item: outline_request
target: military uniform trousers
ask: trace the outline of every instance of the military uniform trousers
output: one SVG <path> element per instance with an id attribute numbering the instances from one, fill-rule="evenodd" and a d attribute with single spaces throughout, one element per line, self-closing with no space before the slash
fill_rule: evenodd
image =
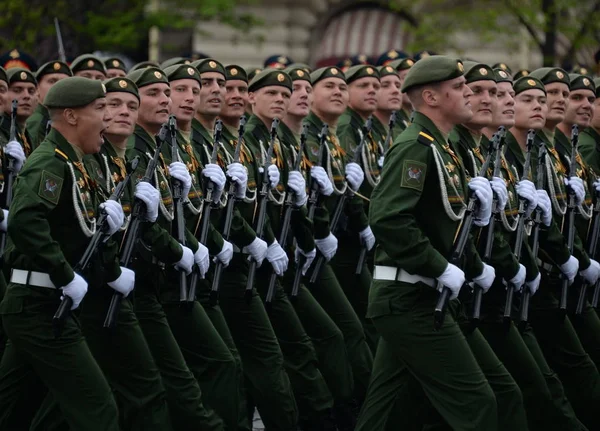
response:
<path id="1" fill-rule="evenodd" d="M 222 421 L 213 410 L 204 405 L 200 387 L 192 372 L 187 366 L 184 355 L 170 327 L 166 312 L 159 298 L 159 288 L 168 288 L 169 284 L 164 271 L 156 265 L 150 265 L 145 262 L 140 262 L 140 268 L 136 270 L 136 281 L 134 309 L 155 361 L 159 369 L 166 391 L 168 404 L 174 429 L 179 430 L 223 430 L 224 426 Z"/>
<path id="2" fill-rule="evenodd" d="M 224 270 L 220 289 L 219 303 L 241 357 L 249 394 L 256 404 L 266 429 L 274 431 L 285 431 L 294 430 L 298 421 L 298 411 L 290 380 L 285 370 L 283 355 L 276 336 L 262 301 L 255 288 L 249 304 L 245 297 L 245 292 L 248 270 L 247 256 L 234 252 L 234 256 L 228 268 Z M 266 259 L 263 264 L 268 265 Z"/>
<path id="3" fill-rule="evenodd" d="M 58 404 L 70 428 L 74 430 L 96 430 L 100 431 L 119 430 L 117 405 L 107 381 L 93 356 L 82 334 L 79 322 L 75 317 L 68 317 L 65 321 L 60 337 L 55 338 L 52 323 L 52 318 L 59 304 L 59 291 L 42 287 L 27 286 L 11 283 L 0 307 L 4 328 L 9 339 L 0 367 L 0 404 L 2 408 L 0 415 L 0 429 L 8 430 L 10 425 L 5 422 L 20 397 L 40 379 Z"/>
<path id="4" fill-rule="evenodd" d="M 578 301 L 581 284 L 581 279 L 577 278 L 573 285 L 569 289 L 569 295 L 567 304 L 571 321 L 585 350 L 588 354 L 598 369 L 600 369 L 600 319 L 588 300 L 585 303 L 581 315 L 576 315 L 575 311 Z M 593 294 L 594 286 L 589 286 L 587 290 L 587 298 L 591 299 Z"/>

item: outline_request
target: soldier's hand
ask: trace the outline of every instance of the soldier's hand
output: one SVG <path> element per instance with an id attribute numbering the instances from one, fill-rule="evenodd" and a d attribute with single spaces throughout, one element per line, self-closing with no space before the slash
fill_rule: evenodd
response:
<path id="1" fill-rule="evenodd" d="M 323 167 L 319 166 L 312 166 L 311 169 L 311 178 L 318 184 L 319 188 L 319 193 L 325 196 L 330 196 L 333 192 L 333 186 L 328 176 Z"/>
<path id="2" fill-rule="evenodd" d="M 257 266 L 260 267 L 267 254 L 268 247 L 266 242 L 260 238 L 256 237 L 253 242 L 246 246 L 243 250 L 250 254 L 253 259 L 257 262 Z"/>
<path id="3" fill-rule="evenodd" d="M 485 293 L 489 290 L 493 283 L 495 278 L 495 269 L 491 266 L 484 263 L 483 266 L 483 270 L 481 274 L 473 279 L 473 281 L 482 288 L 484 293 Z"/>
<path id="4" fill-rule="evenodd" d="M 537 291 L 538 290 L 541 278 L 541 274 L 539 272 L 537 276 L 534 280 L 525 283 L 526 288 L 529 290 L 531 296 L 533 296 Z"/>
<path id="5" fill-rule="evenodd" d="M 481 227 L 486 226 L 489 222 L 492 210 L 491 205 L 493 195 L 490 183 L 486 178 L 477 176 L 471 179 L 468 185 L 476 196 L 479 202 L 477 211 L 475 213 L 475 217 L 474 224 Z"/>
<path id="6" fill-rule="evenodd" d="M 283 249 L 280 245 L 276 239 L 272 244 L 268 246 L 267 254 L 266 258 L 271 264 L 276 274 L 280 276 L 284 274 L 287 269 L 289 263 L 289 259 L 287 255 Z"/>
<path id="7" fill-rule="evenodd" d="M 552 220 L 552 208 L 550 199 L 546 190 L 542 189 L 536 190 L 538 198 L 538 202 L 537 207 L 541 212 L 542 218 L 542 222 L 545 226 L 550 227 Z"/>
<path id="8" fill-rule="evenodd" d="M 448 263 L 448 265 L 442 274 L 438 278 L 439 281 L 452 292 L 450 300 L 457 298 L 460 291 L 465 282 L 465 275 L 463 271 L 455 265 Z"/>
<path id="9" fill-rule="evenodd" d="M 185 164 L 181 162 L 172 162 L 169 166 L 169 173 L 171 177 L 176 179 L 181 182 L 183 187 L 182 196 L 184 199 L 187 198 L 192 182 L 191 177 L 187 168 Z"/>
<path id="10" fill-rule="evenodd" d="M 200 273 L 201 277 L 204 278 L 206 273 L 208 270 L 210 265 L 209 252 L 208 248 L 199 242 L 198 250 L 194 254 L 194 263 L 198 266 Z"/>
<path id="11" fill-rule="evenodd" d="M 521 291 L 526 278 L 526 269 L 524 265 L 520 264 L 519 265 L 519 269 L 517 273 L 514 277 L 509 280 L 509 282 L 513 287 L 515 292 L 519 292 Z"/>
<path id="12" fill-rule="evenodd" d="M 600 274 L 600 264 L 596 261 L 590 258 L 590 266 L 584 270 L 580 271 L 581 276 L 583 277 L 588 284 L 593 285 L 597 282 Z"/>
<path id="13" fill-rule="evenodd" d="M 302 269 L 302 274 L 306 276 L 306 273 L 310 267 L 316 256 L 316 249 L 312 249 L 311 251 L 307 252 L 304 251 L 296 245 L 295 254 L 295 263 L 299 263 L 301 256 L 304 256 L 305 260 Z"/>
<path id="14" fill-rule="evenodd" d="M 227 267 L 229 264 L 233 256 L 233 244 L 225 240 L 221 251 L 215 256 L 214 260 L 215 264 L 219 260 L 223 265 L 223 267 Z"/>
<path id="15" fill-rule="evenodd" d="M 346 165 L 345 169 L 346 179 L 349 184 L 351 189 L 355 191 L 358 191 L 364 179 L 364 173 L 361 167 L 357 163 L 351 162 Z"/>
<path id="16" fill-rule="evenodd" d="M 216 164 L 208 164 L 204 166 L 202 171 L 202 175 L 210 180 L 214 184 L 212 199 L 213 197 L 213 202 L 218 202 L 224 188 L 226 181 L 226 177 L 222 169 Z"/>
<path id="17" fill-rule="evenodd" d="M 336 253 L 338 245 L 338 241 L 336 237 L 331 233 L 325 238 L 321 239 L 315 239 L 315 243 L 320 252 L 322 253 L 326 260 L 326 261 L 330 261 Z"/>
<path id="18" fill-rule="evenodd" d="M 235 196 L 239 199 L 243 199 L 246 195 L 247 183 L 248 177 L 246 168 L 242 164 L 238 163 L 232 163 L 227 166 L 227 175 L 236 185 L 236 191 Z"/>
<path id="19" fill-rule="evenodd" d="M 375 244 L 375 238 L 369 225 L 367 228 L 360 232 L 359 233 L 360 240 L 363 245 L 370 251 L 373 247 Z"/>
<path id="20" fill-rule="evenodd" d="M 114 200 L 108 200 L 102 203 L 101 203 L 99 207 L 101 211 L 105 212 L 107 216 L 107 221 L 108 229 L 106 233 L 109 235 L 112 235 L 119 230 L 122 226 L 124 222 L 124 213 L 122 207 L 120 203 Z"/>
<path id="21" fill-rule="evenodd" d="M 491 181 L 490 180 L 490 185 L 493 191 L 496 195 L 498 202 L 498 208 L 500 211 L 504 211 L 508 200 L 508 194 L 505 181 L 499 177 L 493 177 Z"/>
<path id="22" fill-rule="evenodd" d="M 116 280 L 107 283 L 110 287 L 120 293 L 125 297 L 134 289 L 135 281 L 135 272 L 125 267 L 121 267 L 121 274 Z"/>
<path id="23" fill-rule="evenodd" d="M 11 141 L 7 143 L 4 150 L 6 155 L 13 159 L 13 166 L 15 173 L 19 173 L 22 168 L 26 158 L 24 151 L 20 143 L 16 141 Z"/>
<path id="24" fill-rule="evenodd" d="M 585 198 L 585 188 L 582 179 L 576 176 L 572 176 L 567 180 L 565 177 L 565 183 L 571 190 L 575 195 L 576 205 L 581 205 Z"/>
<path id="25" fill-rule="evenodd" d="M 147 182 L 140 182 L 136 185 L 135 194 L 134 192 L 135 197 L 143 201 L 146 207 L 146 211 L 144 219 L 150 222 L 156 222 L 158 215 L 158 210 L 160 198 L 160 192 L 153 186 Z"/>
<path id="26" fill-rule="evenodd" d="M 182 256 L 180 260 L 174 264 L 176 268 L 186 272 L 186 274 L 190 274 L 192 270 L 192 267 L 194 263 L 194 253 L 188 247 L 181 245 L 182 249 Z"/>
<path id="27" fill-rule="evenodd" d="M 2 209 L 3 213 L 4 216 L 2 221 L 0 223 L 0 231 L 5 232 L 7 232 L 7 225 L 8 221 L 9 211 L 5 209 Z"/>
<path id="28" fill-rule="evenodd" d="M 85 279 L 78 274 L 74 272 L 74 277 L 72 281 L 62 288 L 63 295 L 69 296 L 73 301 L 73 305 L 71 306 L 71 310 L 77 309 L 87 292 L 88 284 Z M 61 300 L 65 297 L 61 296 Z"/>
<path id="29" fill-rule="evenodd" d="M 560 264 L 560 269 L 564 276 L 569 280 L 569 284 L 572 284 L 574 280 L 577 273 L 579 267 L 579 263 L 578 259 L 571 255 L 567 261 L 561 265 Z"/>
<path id="30" fill-rule="evenodd" d="M 304 178 L 299 171 L 289 171 L 287 186 L 292 190 L 295 195 L 295 206 L 299 208 L 305 205 L 307 201 L 306 187 L 306 183 Z"/>
<path id="31" fill-rule="evenodd" d="M 534 184 L 530 181 L 525 179 L 518 182 L 515 188 L 519 197 L 527 201 L 527 204 L 525 216 L 529 217 L 538 205 L 538 197 L 536 189 Z"/>
<path id="32" fill-rule="evenodd" d="M 280 174 L 279 170 L 276 165 L 272 164 L 270 164 L 267 169 L 267 172 L 270 183 L 270 188 L 272 189 L 276 188 L 279 183 L 280 179 Z"/>

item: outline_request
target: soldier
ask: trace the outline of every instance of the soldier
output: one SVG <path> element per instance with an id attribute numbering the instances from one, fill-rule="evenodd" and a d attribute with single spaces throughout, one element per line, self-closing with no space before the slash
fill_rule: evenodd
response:
<path id="1" fill-rule="evenodd" d="M 32 140 L 29 133 L 26 128 L 25 124 L 27 120 L 33 113 L 37 104 L 36 96 L 37 88 L 37 83 L 32 73 L 24 69 L 18 68 L 14 68 L 7 71 L 8 85 L 8 98 L 9 102 L 5 108 L 4 114 L 0 128 L 0 141 L 8 142 L 10 132 L 11 120 L 11 105 L 10 101 L 16 100 L 18 102 L 16 116 L 16 138 L 23 148 L 24 154 L 28 157 L 35 148 L 32 144 Z"/>
<path id="2" fill-rule="evenodd" d="M 276 54 L 278 55 L 273 55 L 268 57 L 264 62 L 264 68 L 271 68 L 278 69 L 282 70 L 294 63 L 288 56 L 282 55 Z M 251 80 L 252 78 L 248 78 Z"/>
<path id="3" fill-rule="evenodd" d="M 593 80 L 595 87 L 595 93 L 596 97 L 594 104 L 593 116 L 588 127 L 580 133 L 579 142 L 580 154 L 588 165 L 596 172 L 600 172 L 600 158 L 597 149 L 597 145 L 600 144 L 600 78 L 596 78 Z M 0 81 L 0 87 L 2 84 Z"/>
<path id="4" fill-rule="evenodd" d="M 91 283 L 102 282 L 97 278 L 90 278 L 88 271 L 78 275 L 72 269 L 85 250 L 89 237 L 95 232 L 95 217 L 100 209 L 107 215 L 107 234 L 114 234 L 123 224 L 123 211 L 116 201 L 106 201 L 106 196 L 89 176 L 83 156 L 100 151 L 107 118 L 104 86 L 100 83 L 78 78 L 68 78 L 59 83 L 49 91 L 44 101 L 53 122 L 53 129 L 20 175 L 15 185 L 9 224 L 10 230 L 5 261 L 12 269 L 10 284 L 0 308 L 4 327 L 10 340 L 2 362 L 0 403 L 7 414 L 18 393 L 15 388 L 30 381 L 33 375 L 41 378 L 59 405 L 69 426 L 74 429 L 99 430 L 119 430 L 117 407 L 109 386 L 92 355 L 75 319 L 67 316 L 60 339 L 55 338 L 52 317 L 62 296 L 69 296 L 73 301 L 72 309 L 78 307 L 88 289 L 87 276 Z M 104 271 L 104 279 L 119 282 L 123 273 L 114 254 L 112 259 L 92 258 Z M 132 275 L 126 284 L 134 283 Z"/>
<path id="5" fill-rule="evenodd" d="M 106 69 L 102 61 L 98 58 L 89 54 L 83 54 L 74 59 L 70 66 L 74 76 L 80 76 L 86 78 L 97 80 L 104 80 L 107 78 Z"/>
<path id="6" fill-rule="evenodd" d="M 444 56 L 431 56 L 418 62 L 407 75 L 401 91 L 407 92 L 415 109 L 414 120 L 407 130 L 399 136 L 386 157 L 381 181 L 371 195 L 370 222 L 378 242 L 375 259 L 374 279 L 367 316 L 372 318 L 380 336 L 369 393 L 356 430 L 383 429 L 399 387 L 406 383 L 408 372 L 418 380 L 430 401 L 448 424 L 454 429 L 495 430 L 498 426 L 496 398 L 459 326 L 452 316 L 447 313 L 439 331 L 431 332 L 431 312 L 438 296 L 435 288 L 438 281 L 452 291 L 452 299 L 457 297 L 466 277 L 491 286 L 495 272 L 485 266 L 472 246 L 464 262 L 463 270 L 447 261 L 458 225 L 464 213 L 468 189 L 473 190 L 480 203 L 475 214 L 476 225 L 487 226 L 491 212 L 491 190 L 487 179 L 476 177 L 467 183 L 462 163 L 446 138 L 454 126 L 469 121 L 473 115 L 468 101 L 473 92 L 465 85 L 463 62 Z"/>
<path id="7" fill-rule="evenodd" d="M 382 147 L 386 144 L 389 133 L 390 144 L 394 139 L 395 122 L 391 131 L 389 128 L 390 117 L 394 111 L 397 116 L 402 108 L 402 101 L 403 95 L 400 91 L 401 83 L 398 73 L 391 65 L 379 67 L 381 87 L 378 94 L 377 108 L 373 115 L 373 135 L 375 142 L 377 142 L 383 153 L 387 148 Z M 383 162 L 380 156 L 378 160 L 379 167 L 382 168 Z M 397 118 L 396 122 L 401 121 Z"/>
<path id="8" fill-rule="evenodd" d="M 49 116 L 48 109 L 43 105 L 43 101 L 47 93 L 52 86 L 62 79 L 69 77 L 73 75 L 68 65 L 59 61 L 52 61 L 41 66 L 36 73 L 38 105 L 32 115 L 26 120 L 26 126 L 32 140 L 32 145 L 35 149 L 41 143 L 49 130 Z"/>
<path id="9" fill-rule="evenodd" d="M 127 70 L 122 60 L 116 57 L 111 57 L 106 59 L 105 59 L 103 63 L 105 67 L 106 71 L 106 76 L 108 79 L 116 77 L 125 77 L 127 73 Z"/>
<path id="10" fill-rule="evenodd" d="M 413 110 L 410 100 L 406 93 L 402 93 L 402 109 L 397 112 L 397 119 L 394 136 L 398 136 L 402 131 L 408 127 Z M 406 59 L 397 60 L 389 64 L 398 71 L 398 75 L 402 84 L 411 67 L 414 65 L 415 61 L 411 58 L 404 58 Z"/>

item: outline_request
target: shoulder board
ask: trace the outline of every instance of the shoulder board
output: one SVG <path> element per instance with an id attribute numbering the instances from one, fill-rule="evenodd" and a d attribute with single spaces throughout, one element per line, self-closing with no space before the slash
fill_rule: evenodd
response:
<path id="1" fill-rule="evenodd" d="M 62 160 L 67 161 L 69 160 L 69 158 L 64 152 L 57 148 L 55 148 L 55 156 Z"/>
<path id="2" fill-rule="evenodd" d="M 418 142 L 426 146 L 430 146 L 435 140 L 428 131 L 424 129 L 424 130 L 420 131 L 417 138 L 417 142 Z"/>

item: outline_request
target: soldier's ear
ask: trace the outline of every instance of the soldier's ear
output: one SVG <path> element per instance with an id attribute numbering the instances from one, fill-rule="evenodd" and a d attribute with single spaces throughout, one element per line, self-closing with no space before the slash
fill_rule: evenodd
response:
<path id="1" fill-rule="evenodd" d="M 423 102 L 429 106 L 433 107 L 438 105 L 439 103 L 439 99 L 438 94 L 434 90 L 429 88 L 424 88 L 421 94 L 423 101 Z"/>
<path id="2" fill-rule="evenodd" d="M 68 124 L 72 126 L 76 126 L 78 117 L 76 111 L 73 109 L 68 108 L 63 111 L 63 117 L 64 119 L 67 123 Z"/>
<path id="3" fill-rule="evenodd" d="M 256 97 L 255 92 L 249 92 L 248 95 L 248 100 L 250 104 L 254 105 L 256 102 Z"/>

